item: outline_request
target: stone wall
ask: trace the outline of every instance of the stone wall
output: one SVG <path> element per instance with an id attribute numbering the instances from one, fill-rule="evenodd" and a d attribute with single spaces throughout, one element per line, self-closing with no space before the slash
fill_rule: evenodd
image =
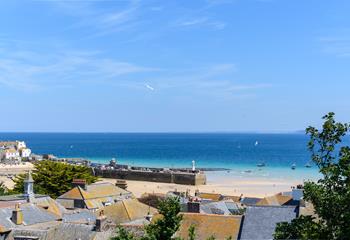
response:
<path id="1" fill-rule="evenodd" d="M 107 178 L 122 179 L 129 180 L 146 181 L 155 182 L 172 183 L 188 185 L 201 185 L 206 184 L 206 178 L 205 174 L 201 173 L 189 173 L 167 172 L 157 172 L 137 171 L 133 171 L 129 170 L 129 171 L 114 169 L 107 169 L 103 170 L 98 168 L 94 169 L 95 175 L 100 177 Z"/>

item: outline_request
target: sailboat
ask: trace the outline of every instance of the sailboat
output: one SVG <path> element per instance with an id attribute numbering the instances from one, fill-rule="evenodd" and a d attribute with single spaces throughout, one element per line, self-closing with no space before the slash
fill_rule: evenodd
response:
<path id="1" fill-rule="evenodd" d="M 294 162 L 291 166 L 291 169 L 294 170 L 296 169 L 296 164 Z"/>
<path id="2" fill-rule="evenodd" d="M 254 145 L 257 146 L 259 143 L 257 140 Z"/>

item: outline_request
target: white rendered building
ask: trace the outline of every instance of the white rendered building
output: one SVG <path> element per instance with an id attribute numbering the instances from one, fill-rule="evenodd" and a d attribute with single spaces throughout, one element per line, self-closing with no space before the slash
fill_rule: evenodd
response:
<path id="1" fill-rule="evenodd" d="M 30 157 L 31 153 L 31 149 L 27 148 L 23 148 L 20 150 L 21 156 L 22 158 L 26 158 Z"/>
<path id="2" fill-rule="evenodd" d="M 4 150 L 4 158 L 7 159 L 18 159 L 20 157 L 20 153 L 15 149 L 12 148 Z"/>

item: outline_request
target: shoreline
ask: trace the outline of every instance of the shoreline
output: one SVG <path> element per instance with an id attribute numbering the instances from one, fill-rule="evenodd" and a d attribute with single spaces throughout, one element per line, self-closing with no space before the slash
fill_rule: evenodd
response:
<path id="1" fill-rule="evenodd" d="M 276 194 L 280 192 L 290 191 L 292 187 L 303 182 L 299 182 L 270 180 L 253 179 L 249 180 L 243 179 L 231 179 L 224 183 L 221 183 L 210 181 L 205 185 L 196 185 L 198 186 L 166 183 L 162 183 L 142 181 L 126 180 L 127 186 L 127 190 L 133 193 L 137 197 L 141 197 L 142 194 L 147 193 L 159 193 L 164 194 L 170 191 L 177 191 L 184 192 L 188 189 L 192 195 L 197 189 L 201 192 L 212 193 L 216 193 L 226 195 L 235 196 L 239 196 L 242 194 L 247 197 L 264 197 Z M 101 181 L 106 182 L 115 183 L 117 179 L 103 178 L 102 177 Z"/>
<path id="2" fill-rule="evenodd" d="M 126 180 L 128 185 L 128 190 L 132 192 L 136 197 L 140 197 L 143 193 L 161 193 L 165 194 L 169 191 L 184 191 L 189 190 L 193 195 L 196 190 L 209 193 L 219 193 L 225 195 L 230 195 L 239 196 L 242 194 L 249 197 L 264 197 L 286 191 L 290 191 L 291 187 L 302 183 L 307 180 L 317 181 L 318 177 L 314 173 L 316 169 L 301 169 L 293 170 L 286 168 L 267 168 L 269 167 L 259 168 L 256 167 L 247 172 L 242 169 L 211 171 L 205 171 L 207 178 L 207 185 L 188 185 L 152 182 L 142 181 Z M 11 178 L 12 177 L 17 174 L 23 173 L 34 168 L 33 164 L 29 163 L 22 163 L 24 164 L 12 165 L 8 165 L 0 164 L 0 182 L 4 182 L 5 186 L 9 188 L 13 188 L 14 184 Z M 100 180 L 115 183 L 116 179 L 100 178 Z"/>

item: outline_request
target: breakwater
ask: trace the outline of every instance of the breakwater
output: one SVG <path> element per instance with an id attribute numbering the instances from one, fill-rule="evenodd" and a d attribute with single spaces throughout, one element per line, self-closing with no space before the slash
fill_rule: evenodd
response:
<path id="1" fill-rule="evenodd" d="M 173 168 L 169 169 L 165 168 L 159 168 L 133 167 L 126 165 L 121 165 L 112 160 L 109 165 L 99 165 L 92 166 L 95 176 L 106 178 L 123 179 L 128 180 L 147 181 L 156 182 L 171 183 L 189 185 L 202 185 L 206 184 L 206 177 L 205 173 L 199 170 L 193 171 L 189 169 L 180 169 Z"/>

